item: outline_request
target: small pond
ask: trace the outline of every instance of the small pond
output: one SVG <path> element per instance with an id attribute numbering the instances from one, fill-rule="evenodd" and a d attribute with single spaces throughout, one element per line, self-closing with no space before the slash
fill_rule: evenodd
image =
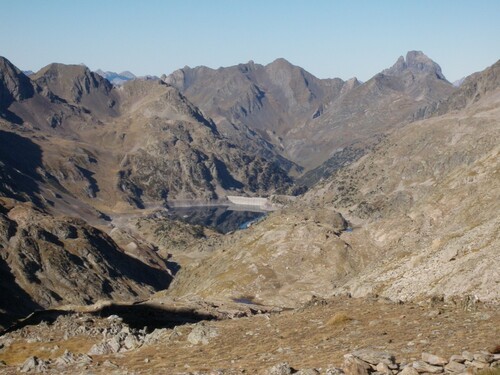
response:
<path id="1" fill-rule="evenodd" d="M 259 220 L 265 216 L 267 212 L 245 207 L 244 211 L 231 206 L 192 206 L 190 207 L 169 207 L 169 214 L 170 217 L 184 221 L 191 224 L 201 225 L 213 228 L 222 233 L 226 233 L 240 229 L 246 229 L 252 223 Z"/>

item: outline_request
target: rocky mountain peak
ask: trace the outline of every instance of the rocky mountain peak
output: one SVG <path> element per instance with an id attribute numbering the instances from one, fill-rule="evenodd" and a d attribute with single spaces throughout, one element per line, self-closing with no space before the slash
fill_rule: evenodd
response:
<path id="1" fill-rule="evenodd" d="M 341 94 L 343 94 L 361 85 L 361 84 L 357 78 L 355 77 L 353 77 L 344 82 L 341 90 Z"/>
<path id="2" fill-rule="evenodd" d="M 296 71 L 301 71 L 301 68 L 294 65 L 285 59 L 283 58 L 279 58 L 265 66 L 265 71 L 271 76 L 290 76 Z"/>
<path id="3" fill-rule="evenodd" d="M 483 97 L 495 92 L 500 87 L 500 59 L 495 64 L 481 72 L 475 73 L 465 78 L 461 79 L 461 84 L 450 96 L 445 99 L 434 102 L 427 106 L 418 110 L 413 117 L 416 119 L 428 118 L 434 116 L 444 114 L 451 111 L 463 109 L 475 103 Z"/>
<path id="4" fill-rule="evenodd" d="M 76 77 L 92 74 L 92 73 L 87 67 L 83 65 L 69 64 L 55 63 L 51 63 L 38 71 L 35 75 L 33 79 L 39 79 L 45 77 L 53 79 L 60 78 L 78 78 Z"/>
<path id="5" fill-rule="evenodd" d="M 402 56 L 400 56 L 394 65 L 390 68 L 383 71 L 382 73 L 388 75 L 398 75 L 408 70 L 414 73 L 423 73 L 434 74 L 437 78 L 442 80 L 446 80 L 446 79 L 441 70 L 441 67 L 421 51 L 409 51 L 406 55 L 406 59 Z"/>
<path id="6" fill-rule="evenodd" d="M 241 72 L 245 74 L 256 70 L 256 65 L 253 60 L 251 60 L 244 64 L 238 64 L 238 68 Z"/>
<path id="7" fill-rule="evenodd" d="M 129 71 L 121 71 L 123 72 L 119 73 L 120 76 L 127 77 L 127 78 L 132 79 L 136 78 L 136 75 Z"/>
<path id="8" fill-rule="evenodd" d="M 46 88 L 61 98 L 70 102 L 80 103 L 82 96 L 90 94 L 97 91 L 107 94 L 111 91 L 112 87 L 110 82 L 98 74 L 90 71 L 86 66 L 80 65 L 69 65 L 57 63 L 53 63 L 39 70 L 32 78 L 39 85 Z"/>
<path id="9" fill-rule="evenodd" d="M 267 65 L 268 66 L 278 67 L 285 68 L 283 67 L 289 68 L 294 66 L 294 65 L 284 58 L 278 58 L 274 60 L 274 61 Z"/>
<path id="10" fill-rule="evenodd" d="M 0 109 L 7 108 L 12 102 L 29 98 L 34 94 L 34 89 L 31 80 L 7 59 L 0 56 Z"/>

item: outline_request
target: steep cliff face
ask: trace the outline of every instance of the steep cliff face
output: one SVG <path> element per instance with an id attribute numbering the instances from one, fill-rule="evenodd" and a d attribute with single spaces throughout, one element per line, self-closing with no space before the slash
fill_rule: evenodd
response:
<path id="1" fill-rule="evenodd" d="M 447 98 L 436 101 L 416 112 L 415 119 L 421 119 L 441 115 L 451 111 L 461 110 L 483 98 L 489 92 L 496 89 L 500 85 L 499 81 L 500 61 L 498 61 L 485 71 L 476 73 L 463 79 L 460 85 L 460 89 L 456 91 Z"/>
<path id="2" fill-rule="evenodd" d="M 31 97 L 35 94 L 35 89 L 30 79 L 17 68 L 9 61 L 3 57 L 0 56 L 0 117 L 7 119 L 11 121 L 19 122 L 19 118 L 7 109 L 15 101 L 20 101 Z"/>
<path id="3" fill-rule="evenodd" d="M 126 152 L 120 164 L 119 183 L 123 190 L 133 195 L 134 199 L 163 201 L 167 199 L 194 199 L 209 200 L 223 197 L 225 192 L 266 194 L 277 189 L 287 189 L 293 182 L 279 166 L 255 155 L 249 155 L 222 137 L 212 120 L 208 119 L 176 89 L 163 83 L 149 81 L 143 82 L 134 81 L 124 85 L 120 93 L 123 102 L 121 106 L 123 121 L 116 125 L 127 138 L 122 141 Z M 137 92 L 148 92 L 150 96 L 140 96 Z M 143 136 L 147 131 L 148 137 Z"/>

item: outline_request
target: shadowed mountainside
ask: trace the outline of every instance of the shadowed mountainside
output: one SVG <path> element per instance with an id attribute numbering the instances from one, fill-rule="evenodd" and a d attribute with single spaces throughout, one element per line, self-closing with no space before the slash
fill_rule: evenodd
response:
<path id="1" fill-rule="evenodd" d="M 54 217 L 40 211 L 28 203 L 20 204 L 11 199 L 0 198 L 0 266 L 2 283 L 10 296 L 2 299 L 1 310 L 7 316 L 21 316 L 39 308 L 48 308 L 63 304 L 89 304 L 105 298 L 122 301 L 149 296 L 153 291 L 167 288 L 172 278 L 163 260 L 150 255 L 149 262 L 144 262 L 127 255 L 103 232 L 86 224 L 83 220 L 65 217 Z"/>

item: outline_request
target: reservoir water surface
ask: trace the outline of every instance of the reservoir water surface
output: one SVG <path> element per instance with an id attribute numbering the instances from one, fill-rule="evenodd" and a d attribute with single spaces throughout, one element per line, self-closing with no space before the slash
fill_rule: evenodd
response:
<path id="1" fill-rule="evenodd" d="M 170 207 L 168 211 L 171 218 L 181 220 L 191 224 L 201 225 L 213 228 L 222 233 L 226 233 L 240 229 L 246 229 L 252 223 L 259 220 L 265 216 L 268 212 L 251 207 L 237 207 L 220 205 L 222 206 L 202 206 L 180 207 Z"/>

